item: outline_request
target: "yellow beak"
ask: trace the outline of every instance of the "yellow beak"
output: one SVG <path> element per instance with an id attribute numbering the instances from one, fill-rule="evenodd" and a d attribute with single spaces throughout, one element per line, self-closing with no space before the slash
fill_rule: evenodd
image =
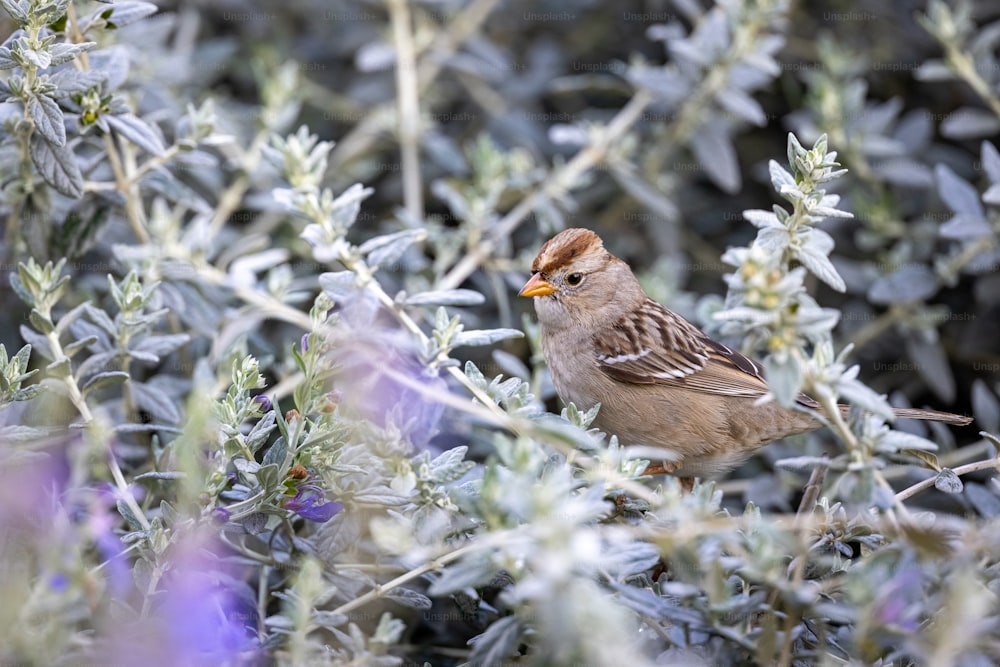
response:
<path id="1" fill-rule="evenodd" d="M 519 296 L 526 297 L 533 297 L 550 295 L 558 291 L 558 288 L 553 285 L 542 278 L 541 273 L 535 273 L 522 288 L 519 293 Z"/>

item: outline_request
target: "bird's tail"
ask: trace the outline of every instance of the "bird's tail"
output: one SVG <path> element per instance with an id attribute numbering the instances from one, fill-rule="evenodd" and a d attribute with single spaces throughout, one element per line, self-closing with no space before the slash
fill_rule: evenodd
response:
<path id="1" fill-rule="evenodd" d="M 898 418 L 934 421 L 955 425 L 966 425 L 972 422 L 972 417 L 965 416 L 946 412 L 932 410 L 909 408 L 893 408 L 894 414 Z"/>

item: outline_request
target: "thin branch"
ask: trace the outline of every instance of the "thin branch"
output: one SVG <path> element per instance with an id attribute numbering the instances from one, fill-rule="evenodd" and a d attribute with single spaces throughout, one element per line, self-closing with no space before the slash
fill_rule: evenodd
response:
<path id="1" fill-rule="evenodd" d="M 400 147 L 404 202 L 407 211 L 416 220 L 422 219 L 424 213 L 421 172 L 419 155 L 420 111 L 415 49 L 408 0 L 388 0 L 389 10 L 397 56 L 396 78 L 398 110 L 397 119 Z"/>
<path id="2" fill-rule="evenodd" d="M 1000 471 L 1000 459 L 996 458 L 993 458 L 975 462 L 953 469 L 953 472 L 960 477 L 975 472 L 992 469 Z M 898 504 L 925 490 L 934 486 L 937 475 L 932 476 L 919 482 L 896 494 L 895 498 Z"/>

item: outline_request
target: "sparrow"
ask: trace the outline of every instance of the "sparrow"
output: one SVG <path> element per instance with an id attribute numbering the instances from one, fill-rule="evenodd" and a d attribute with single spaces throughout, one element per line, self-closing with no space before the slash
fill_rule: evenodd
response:
<path id="1" fill-rule="evenodd" d="M 689 489 L 694 477 L 714 478 L 740 465 L 755 451 L 769 442 L 821 428 L 822 424 L 809 414 L 769 401 L 758 401 L 769 392 L 762 365 L 708 336 L 689 321 L 649 298 L 628 265 L 605 249 L 600 237 L 588 229 L 572 228 L 560 232 L 542 246 L 532 265 L 532 275 L 518 295 L 532 298 L 541 328 L 541 345 L 555 388 L 562 401 L 586 410 L 601 404 L 593 426 L 616 436 L 623 445 L 636 445 L 662 452 L 661 460 L 652 463 L 643 474 L 672 473 Z M 961 425 L 970 423 L 972 418 L 933 410 L 894 408 L 895 416 Z M 803 393 L 796 400 L 804 408 L 819 408 L 818 402 Z"/>

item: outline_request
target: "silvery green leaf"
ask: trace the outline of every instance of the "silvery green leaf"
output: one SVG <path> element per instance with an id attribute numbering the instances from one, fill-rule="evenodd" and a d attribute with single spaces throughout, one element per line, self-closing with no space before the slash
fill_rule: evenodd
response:
<path id="1" fill-rule="evenodd" d="M 413 243 L 422 240 L 426 237 L 426 231 L 422 229 L 406 230 L 373 238 L 358 247 L 359 252 L 365 255 L 369 266 L 384 268 L 390 267 L 396 263 Z"/>
<path id="2" fill-rule="evenodd" d="M 615 580 L 622 581 L 633 575 L 647 571 L 656 565 L 660 559 L 659 549 L 652 544 L 638 541 L 611 544 L 604 549 L 601 556 L 602 568 Z"/>
<path id="3" fill-rule="evenodd" d="M 131 386 L 132 396 L 137 406 L 166 423 L 175 424 L 181 420 L 181 414 L 171 398 L 159 388 L 148 383 L 132 381 Z"/>
<path id="4" fill-rule="evenodd" d="M 96 374 L 90 378 L 81 390 L 84 396 L 95 390 L 104 387 L 124 383 L 130 379 L 129 373 L 121 371 L 109 371 Z"/>
<path id="5" fill-rule="evenodd" d="M 129 1 L 125 2 L 116 2 L 113 7 L 111 16 L 108 20 L 109 27 L 120 28 L 145 18 L 157 12 L 158 10 L 157 6 L 151 3 L 138 1 Z"/>
<path id="6" fill-rule="evenodd" d="M 712 316 L 715 321 L 747 321 L 752 325 L 757 326 L 774 322 L 776 318 L 776 314 L 769 310 L 763 310 L 746 306 L 740 306 L 715 312 Z"/>
<path id="7" fill-rule="evenodd" d="M 917 371 L 934 393 L 946 403 L 950 403 L 954 400 L 956 391 L 956 383 L 947 354 L 939 341 L 929 342 L 918 336 L 909 336 L 906 340 L 906 348 L 910 359 L 919 360 L 915 365 Z"/>
<path id="8" fill-rule="evenodd" d="M 500 349 L 492 350 L 491 356 L 498 367 L 509 376 L 527 379 L 531 377 L 531 371 L 523 361 L 517 356 Z"/>
<path id="9" fill-rule="evenodd" d="M 962 107 L 946 115 L 939 128 L 942 135 L 950 139 L 963 140 L 995 136 L 1000 129 L 1000 120 L 991 112 L 981 109 L 969 107 Z"/>
<path id="10" fill-rule="evenodd" d="M 111 114 L 104 116 L 110 127 L 141 148 L 156 156 L 162 156 L 165 150 L 163 140 L 157 128 L 149 124 L 130 113 L 115 115 Z"/>
<path id="11" fill-rule="evenodd" d="M 830 464 L 830 459 L 825 457 L 815 456 L 800 456 L 796 457 L 790 457 L 777 460 L 774 465 L 779 468 L 806 471 L 812 470 L 818 466 Z"/>
<path id="12" fill-rule="evenodd" d="M 73 199 L 77 199 L 83 196 L 83 177 L 73 151 L 67 146 L 56 146 L 49 143 L 39 134 L 33 134 L 30 143 L 30 151 L 33 163 L 44 180 L 59 192 Z"/>
<path id="13" fill-rule="evenodd" d="M 463 460 L 469 448 L 463 445 L 445 451 L 430 462 L 429 467 L 433 480 L 439 483 L 448 483 L 459 479 L 475 466 L 475 462 Z"/>
<path id="14" fill-rule="evenodd" d="M 672 201 L 643 178 L 632 168 L 616 164 L 612 167 L 611 172 L 615 179 L 627 193 L 653 213 L 667 220 L 676 220 L 680 218 L 680 211 Z"/>
<path id="15" fill-rule="evenodd" d="M 334 302 L 338 303 L 342 302 L 357 291 L 356 276 L 352 271 L 347 270 L 336 272 L 329 272 L 321 274 L 318 279 L 320 286 L 323 290 Z"/>
<path id="16" fill-rule="evenodd" d="M 883 396 L 856 380 L 848 379 L 837 383 L 836 388 L 841 397 L 851 403 L 880 416 L 886 419 L 893 419 L 892 409 Z"/>
<path id="17" fill-rule="evenodd" d="M 635 586 L 609 581 L 608 586 L 617 592 L 616 601 L 644 616 L 648 616 L 679 625 L 697 628 L 704 627 L 705 618 L 696 610 L 676 603 L 666 598 L 656 594 L 647 588 L 639 588 Z"/>
<path id="18" fill-rule="evenodd" d="M 272 410 L 262 416 L 246 436 L 245 443 L 248 449 L 252 452 L 257 452 L 267 441 L 271 433 L 276 427 L 276 413 Z M 275 461 L 272 463 L 283 463 L 283 461 Z"/>
<path id="19" fill-rule="evenodd" d="M 467 175 L 469 171 L 467 160 L 453 138 L 440 132 L 432 131 L 426 131 L 421 134 L 421 143 L 424 150 L 429 157 L 448 172 L 457 175 Z"/>
<path id="20" fill-rule="evenodd" d="M 768 164 L 770 177 L 772 184 L 776 191 L 782 194 L 792 190 L 798 191 L 799 188 L 795 181 L 794 176 L 783 167 L 776 160 L 770 160 Z M 789 137 L 794 137 L 790 133 Z"/>
<path id="21" fill-rule="evenodd" d="M 430 609 L 432 606 L 432 601 L 426 596 L 413 590 L 405 588 L 397 587 L 384 592 L 384 597 L 395 601 L 405 606 L 417 609 Z"/>
<path id="22" fill-rule="evenodd" d="M 982 194 L 982 199 L 985 203 L 996 206 L 1000 204 L 1000 183 L 994 183 Z"/>
<path id="23" fill-rule="evenodd" d="M 772 256 L 781 254 L 788 248 L 791 242 L 791 235 L 788 229 L 783 226 L 776 227 L 767 227 L 760 230 L 753 243 L 766 253 Z"/>
<path id="24" fill-rule="evenodd" d="M 142 527 L 137 518 L 123 499 L 117 499 L 116 506 L 119 513 L 126 521 L 131 529 L 135 531 L 141 531 Z"/>
<path id="25" fill-rule="evenodd" d="M 485 302 L 485 297 L 479 292 L 467 289 L 458 288 L 456 289 L 430 291 L 412 295 L 406 296 L 402 303 L 409 306 L 450 306 L 457 307 L 478 305 Z"/>
<path id="26" fill-rule="evenodd" d="M 964 485 L 965 496 L 981 516 L 989 518 L 1000 516 L 1000 498 L 984 486 L 974 482 L 970 482 Z"/>
<path id="27" fill-rule="evenodd" d="M 770 211 L 755 209 L 752 209 L 741 212 L 743 217 L 757 228 L 776 228 L 785 229 L 774 212 Z"/>
<path id="28" fill-rule="evenodd" d="M 962 481 L 954 471 L 948 468 L 944 468 L 939 472 L 935 478 L 934 485 L 937 490 L 950 494 L 957 494 L 962 493 L 964 487 Z"/>
<path id="29" fill-rule="evenodd" d="M 729 131 L 722 123 L 709 121 L 702 125 L 692 137 L 689 145 L 696 158 L 705 170 L 710 179 L 721 189 L 728 193 L 734 193 L 738 191 L 741 185 L 741 175 L 737 155 L 729 136 Z"/>
<path id="30" fill-rule="evenodd" d="M 56 102 L 46 95 L 30 95 L 27 104 L 27 110 L 35 124 L 36 128 L 46 141 L 55 146 L 64 146 L 66 142 L 66 133 L 63 113 Z"/>
<path id="31" fill-rule="evenodd" d="M 829 332 L 835 327 L 841 316 L 840 311 L 836 309 L 800 306 L 799 310 L 796 314 L 796 324 L 801 334 L 810 338 L 816 340 Z"/>
<path id="32" fill-rule="evenodd" d="M 759 127 L 764 127 L 767 123 L 767 117 L 764 111 L 756 100 L 739 88 L 730 87 L 717 92 L 715 96 L 716 101 L 726 110 L 738 117 L 743 119 Z"/>
<path id="33" fill-rule="evenodd" d="M 779 404 L 787 407 L 793 404 L 801 390 L 803 375 L 802 369 L 796 356 L 792 354 L 787 354 L 784 360 L 779 360 L 775 355 L 771 355 L 764 361 L 765 376 L 769 389 Z"/>
<path id="34" fill-rule="evenodd" d="M 796 251 L 796 258 L 813 274 L 833 289 L 839 292 L 844 292 L 846 288 L 843 278 L 838 273 L 826 253 L 821 248 L 817 248 L 817 244 L 812 244 L 807 241 Z"/>
<path id="35" fill-rule="evenodd" d="M 683 99 L 691 90 L 691 82 L 678 72 L 661 67 L 630 67 L 627 72 L 627 79 L 638 88 L 644 89 L 667 101 L 673 101 Z"/>
<path id="36" fill-rule="evenodd" d="M 151 471 L 134 476 L 135 481 L 152 480 L 172 481 L 184 479 L 188 476 L 183 472 L 169 471 Z"/>
<path id="37" fill-rule="evenodd" d="M 356 221 L 361 209 L 361 202 L 366 199 L 375 191 L 371 188 L 365 188 L 361 183 L 356 183 L 348 188 L 332 202 L 331 208 L 333 212 L 331 221 L 335 227 L 348 228 Z"/>
<path id="38" fill-rule="evenodd" d="M 909 303 L 928 299 L 938 291 L 938 280 L 930 268 L 922 265 L 907 265 L 889 274 L 880 277 L 872 284 L 867 293 L 867 297 L 870 302 L 881 305 L 889 305 L 899 303 Z"/>
<path id="39" fill-rule="evenodd" d="M 1000 183 L 1000 153 L 992 143 L 984 140 L 981 145 L 981 158 L 983 167 L 992 183 Z"/>
<path id="40" fill-rule="evenodd" d="M 935 168 L 935 173 L 938 183 L 938 194 L 953 212 L 983 219 L 984 212 L 976 189 L 966 181 L 958 176 L 947 166 L 939 163 Z"/>
<path id="41" fill-rule="evenodd" d="M 437 198 L 445 203 L 453 215 L 460 220 L 468 220 L 470 213 L 469 205 L 464 195 L 457 189 L 447 181 L 443 179 L 437 179 L 431 183 L 431 191 Z"/>
<path id="42" fill-rule="evenodd" d="M 265 493 L 269 493 L 277 488 L 280 483 L 280 472 L 277 465 L 273 464 L 266 464 L 260 466 L 256 472 L 256 478 L 262 489 Z"/>
<path id="43" fill-rule="evenodd" d="M 960 240 L 987 237 L 993 233 L 992 226 L 983 218 L 960 213 L 955 215 L 939 228 L 939 235 L 943 238 Z"/>
<path id="44" fill-rule="evenodd" d="M 58 42 L 51 45 L 49 49 L 50 61 L 50 66 L 55 66 L 74 59 L 80 54 L 90 50 L 98 44 L 95 42 L 68 43 L 62 42 Z"/>
<path id="45" fill-rule="evenodd" d="M 523 620 L 517 615 L 509 615 L 496 620 L 481 634 L 474 637 L 468 642 L 472 647 L 468 662 L 464 663 L 463 667 L 510 664 L 517 654 L 527 628 Z"/>
<path id="46" fill-rule="evenodd" d="M 925 188 L 933 184 L 934 178 L 932 170 L 928 167 L 915 161 L 911 158 L 889 158 L 876 162 L 872 165 L 873 169 L 890 183 L 903 186 Z"/>
<path id="47" fill-rule="evenodd" d="M 0 4 L 3 8 L 14 20 L 18 25 L 23 25 L 28 22 L 29 12 L 32 8 L 32 4 L 23 0 L 0 0 Z"/>
<path id="48" fill-rule="evenodd" d="M 994 392 L 990 390 L 981 378 L 977 378 L 972 384 L 971 398 L 972 408 L 978 425 L 985 431 L 996 432 L 1000 431 L 1000 402 Z"/>
<path id="49" fill-rule="evenodd" d="M 24 45 L 18 49 L 18 54 L 22 60 L 40 70 L 44 70 L 49 68 L 52 62 L 51 52 L 47 49 L 34 49 Z"/>
<path id="50" fill-rule="evenodd" d="M 523 337 L 524 333 L 520 330 L 507 328 L 499 328 L 495 329 L 464 331 L 460 332 L 453 337 L 451 342 L 453 347 L 466 346 L 476 346 L 491 345 L 503 340 Z"/>
<path id="51" fill-rule="evenodd" d="M 132 346 L 131 351 L 138 351 L 155 355 L 159 357 L 170 353 L 184 345 L 191 339 L 187 334 L 163 334 L 161 335 L 150 335 L 142 338 Z"/>
<path id="52" fill-rule="evenodd" d="M 877 442 L 876 451 L 885 452 L 898 452 L 902 450 L 911 450 L 932 452 L 938 450 L 937 444 L 920 436 L 907 432 L 896 430 L 889 430 L 884 433 Z"/>
<path id="53" fill-rule="evenodd" d="M 942 60 L 936 59 L 930 59 L 923 62 L 914 72 L 914 76 L 917 80 L 924 81 L 949 81 L 957 79 L 957 73 Z"/>
<path id="54" fill-rule="evenodd" d="M 557 123 L 550 126 L 548 133 L 548 138 L 550 142 L 556 145 L 579 146 L 586 146 L 589 142 L 589 137 L 586 129 L 578 125 L 572 124 Z"/>
<path id="55" fill-rule="evenodd" d="M 280 436 L 267 450 L 262 461 L 263 465 L 274 464 L 280 468 L 284 467 L 287 456 L 287 445 L 284 437 Z M 275 414 L 272 412 L 269 414 Z"/>
<path id="56" fill-rule="evenodd" d="M 17 67 L 20 64 L 11 56 L 11 52 L 9 48 L 5 46 L 0 46 L 0 70 L 5 70 Z M 5 88 L 4 92 L 9 94 L 9 90 Z"/>

